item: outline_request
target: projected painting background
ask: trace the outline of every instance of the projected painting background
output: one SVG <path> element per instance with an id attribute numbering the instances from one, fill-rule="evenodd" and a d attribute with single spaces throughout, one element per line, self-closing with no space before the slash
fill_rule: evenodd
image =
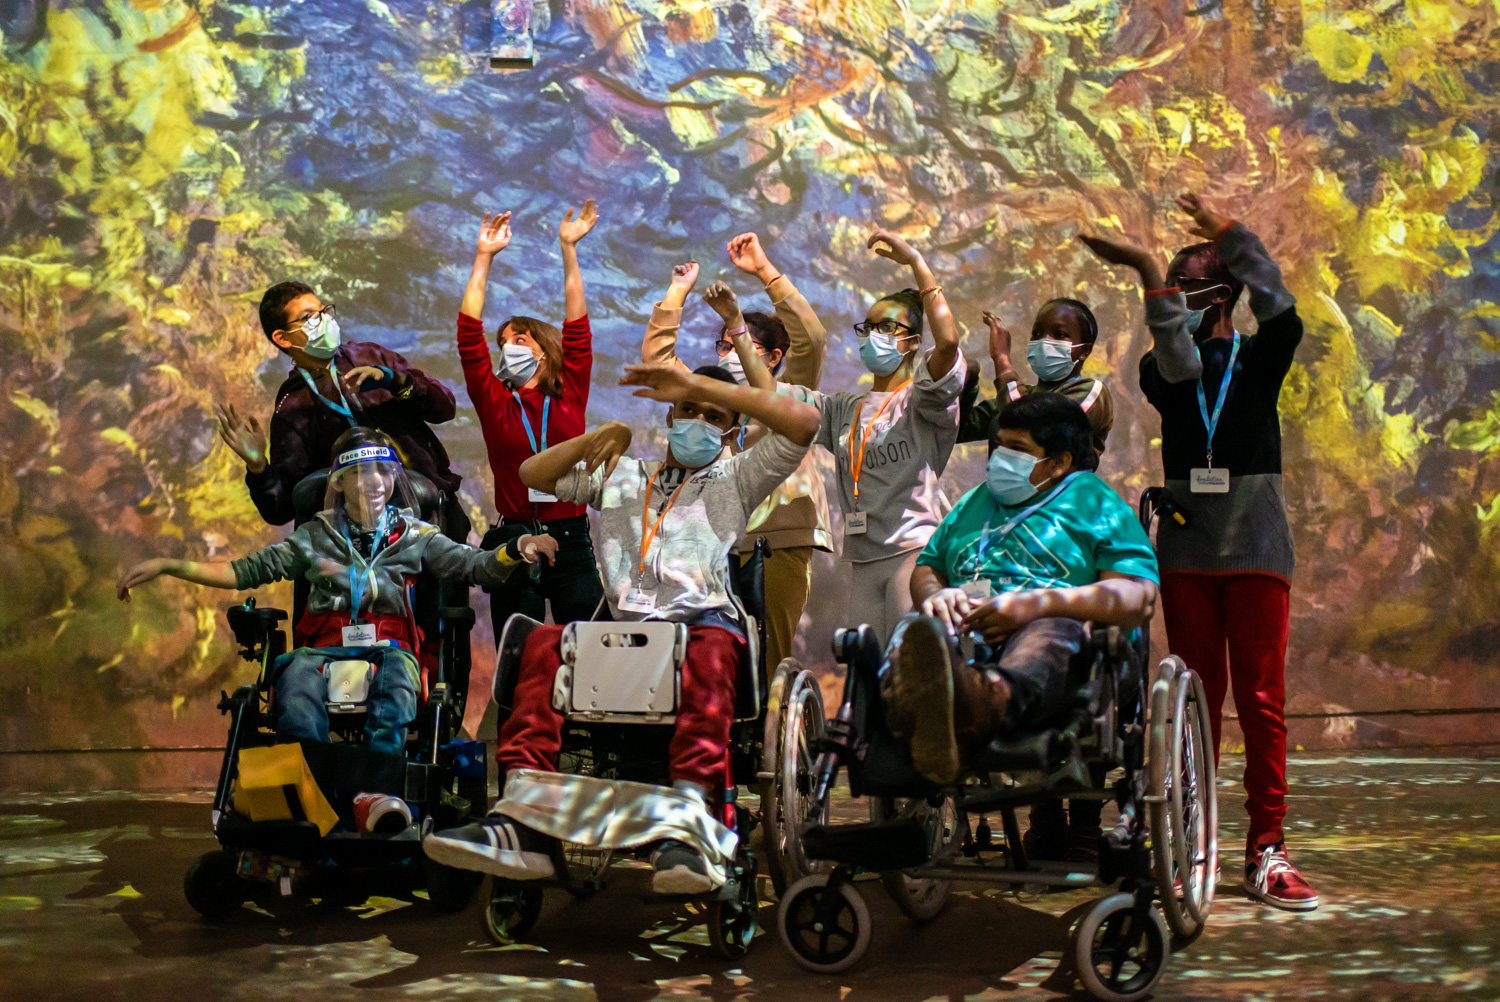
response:
<path id="1" fill-rule="evenodd" d="M 536 68 L 503 75 L 485 68 L 489 4 L 410 0 L 232 4 L 210 0 L 25 0 L 4 6 L 0 117 L 0 749 L 217 742 L 217 692 L 246 679 L 221 614 L 231 595 L 163 580 L 121 605 L 111 587 L 122 565 L 152 554 L 228 558 L 270 540 L 209 417 L 217 400 L 266 416 L 285 367 L 260 334 L 253 307 L 269 283 L 299 277 L 339 306 L 347 337 L 383 341 L 456 387 L 461 418 L 442 428 L 476 517 L 492 515 L 488 469 L 455 358 L 453 321 L 482 211 L 512 208 L 518 234 L 490 285 L 490 323 L 513 309 L 556 318 L 562 310 L 555 224 L 567 205 L 598 198 L 603 221 L 581 248 L 598 352 L 591 412 L 652 426 L 657 411 L 612 386 L 675 262 L 694 256 L 717 278 L 728 237 L 755 228 L 837 333 L 903 276 L 862 248 L 872 222 L 894 227 L 927 250 L 966 329 L 969 357 L 983 357 L 981 309 L 994 308 L 1024 332 L 1038 302 L 1065 294 L 1095 303 L 1103 333 L 1091 367 L 1112 379 L 1118 412 L 1104 471 L 1128 498 L 1159 477 L 1156 416 L 1138 396 L 1134 366 L 1148 342 L 1130 277 L 1099 266 L 1073 239 L 1081 227 L 1131 236 L 1163 252 L 1189 241 L 1170 195 L 1193 187 L 1259 231 L 1283 265 L 1309 330 L 1283 397 L 1287 491 L 1299 555 L 1290 668 L 1295 708 L 1462 705 L 1500 698 L 1500 314 L 1494 197 L 1500 45 L 1494 4 L 1306 2 L 816 3 L 608 0 L 540 5 Z M 843 607 L 836 562 L 819 563 L 805 653 L 820 661 Z M 862 372 L 848 338 L 833 341 L 825 387 L 854 386 Z M 684 354 L 707 359 L 714 326 L 700 302 L 686 318 Z M 960 450 L 947 476 L 953 496 L 978 481 L 980 454 Z"/>

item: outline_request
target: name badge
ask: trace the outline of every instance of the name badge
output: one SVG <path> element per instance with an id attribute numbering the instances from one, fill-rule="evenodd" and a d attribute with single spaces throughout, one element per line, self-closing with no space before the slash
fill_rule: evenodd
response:
<path id="1" fill-rule="evenodd" d="M 374 623 L 363 623 L 355 625 L 349 625 L 342 628 L 342 642 L 344 647 L 365 647 L 374 646 L 377 641 L 377 629 Z"/>
<path id="2" fill-rule="evenodd" d="M 552 503 L 557 501 L 556 496 L 539 490 L 534 488 L 528 488 L 528 500 L 533 503 Z"/>
<path id="3" fill-rule="evenodd" d="M 986 599 L 992 596 L 992 583 L 987 579 L 975 579 L 963 582 L 960 586 L 961 591 L 970 599 Z"/>
<path id="4" fill-rule="evenodd" d="M 619 603 L 619 608 L 623 611 L 641 614 L 649 614 L 655 611 L 654 596 L 636 587 L 631 590 Z"/>
<path id="5" fill-rule="evenodd" d="M 1228 469 L 1200 468 L 1193 468 L 1190 472 L 1190 493 L 1228 493 L 1230 476 Z"/>
<path id="6" fill-rule="evenodd" d="M 868 513 L 857 511 L 846 514 L 845 535 L 861 535 L 867 533 L 867 521 Z"/>

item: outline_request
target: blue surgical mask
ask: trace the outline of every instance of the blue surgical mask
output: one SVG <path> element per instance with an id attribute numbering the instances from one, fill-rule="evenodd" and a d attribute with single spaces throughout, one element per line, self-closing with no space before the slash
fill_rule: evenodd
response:
<path id="1" fill-rule="evenodd" d="M 902 364 L 906 356 L 899 348 L 899 337 L 882 334 L 876 330 L 867 335 L 859 339 L 859 353 L 862 362 L 871 373 L 878 376 L 886 376 L 896 371 Z"/>
<path id="2" fill-rule="evenodd" d="M 696 469 L 712 463 L 719 455 L 723 448 L 723 439 L 721 430 L 701 419 L 689 418 L 675 418 L 667 433 L 668 444 L 674 458 L 685 467 Z"/>
<path id="3" fill-rule="evenodd" d="M 502 364 L 497 376 L 502 380 L 517 388 L 524 386 L 530 381 L 538 366 L 538 360 L 530 348 L 523 345 L 505 344 L 502 348 Z"/>
<path id="4" fill-rule="evenodd" d="M 1196 334 L 1200 327 L 1206 313 L 1206 307 L 1205 309 L 1191 310 L 1187 310 L 1187 318 L 1184 325 L 1186 331 L 1190 336 Z"/>
<path id="5" fill-rule="evenodd" d="M 1055 382 L 1064 378 L 1071 372 L 1074 365 L 1071 342 L 1055 339 L 1039 339 L 1028 342 L 1027 357 L 1029 364 L 1040 380 L 1047 382 Z"/>
<path id="6" fill-rule="evenodd" d="M 1034 456 L 1001 446 L 996 446 L 990 456 L 986 473 L 986 484 L 993 497 L 1001 504 L 1017 505 L 1032 497 L 1037 491 L 1037 487 L 1031 483 L 1030 478 L 1038 461 Z"/>
<path id="7" fill-rule="evenodd" d="M 332 358 L 341 342 L 341 332 L 336 318 L 327 314 L 316 314 L 305 321 L 302 330 L 308 339 L 302 350 L 309 355 L 321 359 Z"/>

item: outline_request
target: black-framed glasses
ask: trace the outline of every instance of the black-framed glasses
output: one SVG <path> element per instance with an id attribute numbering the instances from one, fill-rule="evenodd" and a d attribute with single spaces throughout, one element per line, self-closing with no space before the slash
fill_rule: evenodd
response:
<path id="1" fill-rule="evenodd" d="M 304 329 L 311 325 L 314 329 L 322 323 L 324 319 L 334 317 L 336 312 L 336 308 L 334 304 L 324 304 L 322 308 L 304 317 L 299 321 Z"/>
<path id="2" fill-rule="evenodd" d="M 877 332 L 888 336 L 903 333 L 909 333 L 913 330 L 910 326 L 888 318 L 877 322 L 866 321 L 854 324 L 853 328 L 859 337 L 868 337 L 870 333 Z"/>
<path id="3" fill-rule="evenodd" d="M 734 349 L 734 343 L 728 339 L 722 338 L 714 342 L 714 346 L 719 357 L 727 357 Z M 765 356 L 768 350 L 761 344 L 752 340 L 753 345 L 758 354 Z"/>

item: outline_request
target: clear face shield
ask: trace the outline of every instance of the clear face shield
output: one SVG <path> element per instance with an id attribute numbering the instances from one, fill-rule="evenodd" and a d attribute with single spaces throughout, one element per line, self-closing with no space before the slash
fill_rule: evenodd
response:
<path id="1" fill-rule="evenodd" d="M 386 446 L 374 445 L 352 449 L 337 456 L 329 475 L 325 509 L 336 512 L 336 524 L 348 534 L 369 532 L 393 525 L 399 511 L 416 514 L 415 495 L 394 450 Z"/>

